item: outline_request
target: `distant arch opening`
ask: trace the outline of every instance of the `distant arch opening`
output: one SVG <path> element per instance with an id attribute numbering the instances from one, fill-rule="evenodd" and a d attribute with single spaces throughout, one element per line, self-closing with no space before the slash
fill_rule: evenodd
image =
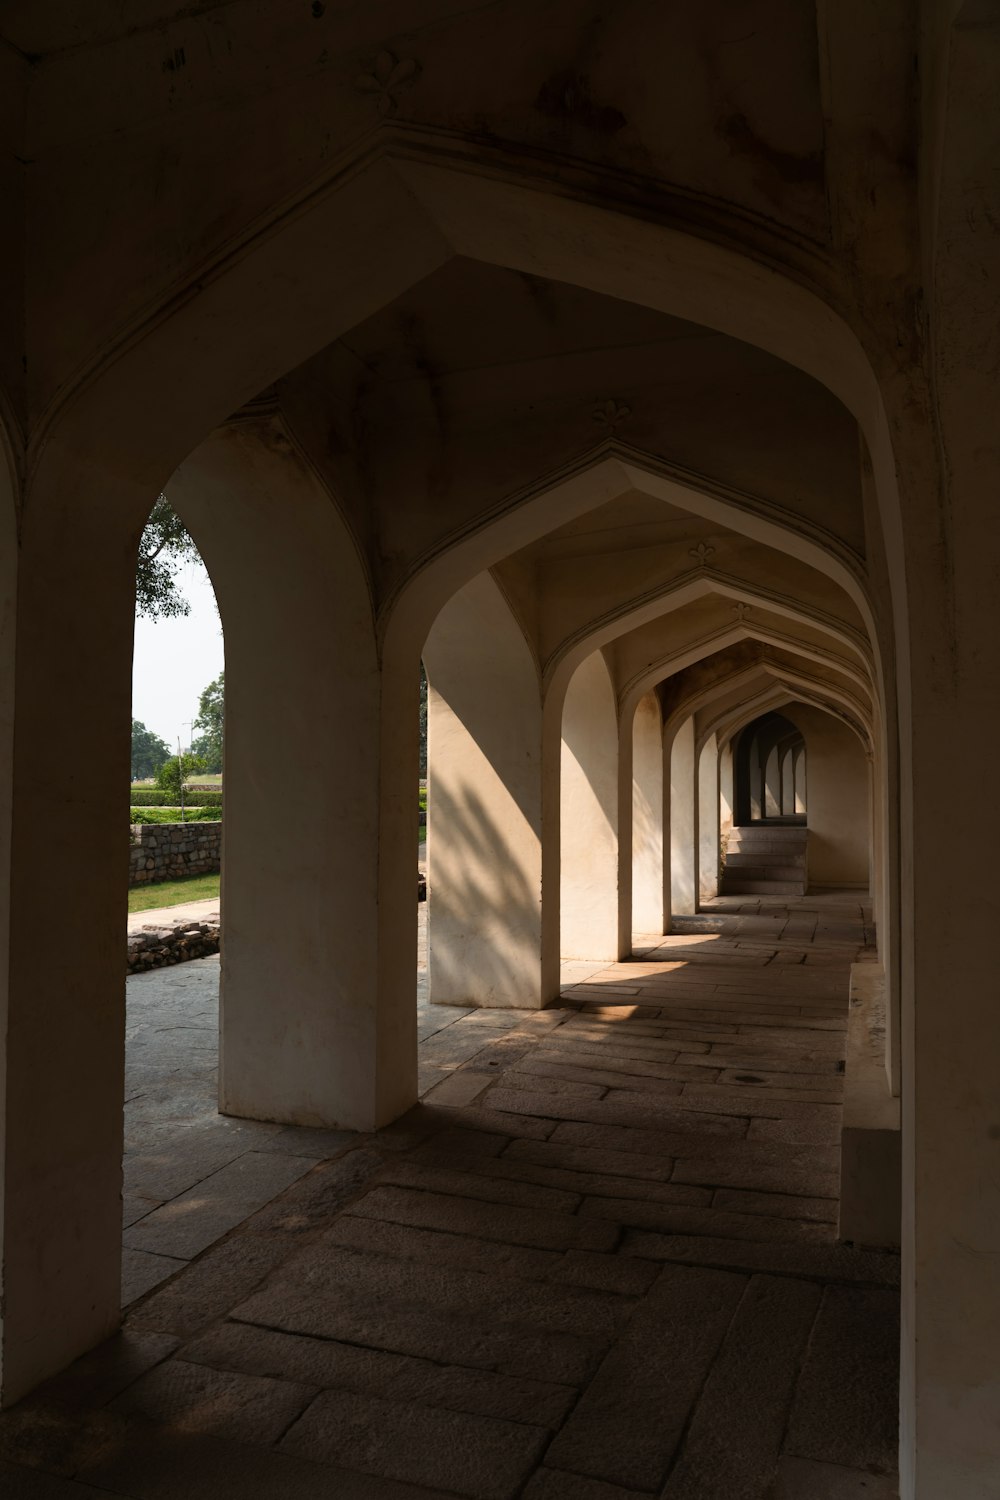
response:
<path id="1" fill-rule="evenodd" d="M 734 821 L 738 826 L 759 822 L 787 823 L 803 825 L 807 822 L 806 764 L 806 743 L 802 732 L 783 714 L 770 711 L 744 727 L 737 737 L 734 749 Z"/>

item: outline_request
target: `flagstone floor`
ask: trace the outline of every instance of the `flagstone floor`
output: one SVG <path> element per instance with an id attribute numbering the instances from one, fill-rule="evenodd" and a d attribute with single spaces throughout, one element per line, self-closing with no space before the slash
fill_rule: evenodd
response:
<path id="1" fill-rule="evenodd" d="M 0 1493 L 12 1500 L 70 1500 L 114 1494 L 140 1500 L 270 1500 L 444 1500 L 888 1500 L 895 1495 L 898 1261 L 894 1255 L 837 1246 L 838 1141 L 849 965 L 867 954 L 868 909 L 846 896 L 817 896 L 782 903 L 721 899 L 671 937 L 640 943 L 632 962 L 569 969 L 562 1007 L 538 1013 L 419 1007 L 422 1103 L 392 1128 L 365 1136 L 222 1119 L 213 1109 L 217 959 L 137 976 L 129 982 L 124 1332 L 0 1419 Z"/>

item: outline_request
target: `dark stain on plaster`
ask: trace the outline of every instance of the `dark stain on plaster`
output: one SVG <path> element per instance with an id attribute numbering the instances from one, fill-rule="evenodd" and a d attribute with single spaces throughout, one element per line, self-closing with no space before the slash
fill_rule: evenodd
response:
<path id="1" fill-rule="evenodd" d="M 727 117 L 721 124 L 721 134 L 734 154 L 753 158 L 770 167 L 783 182 L 793 184 L 821 182 L 823 177 L 823 162 L 821 152 L 812 152 L 802 155 L 785 151 L 772 145 L 756 134 L 745 115 L 738 113 Z"/>
<path id="2" fill-rule="evenodd" d="M 325 13 L 325 4 L 320 0 L 313 0 L 311 7 L 311 14 L 314 19 L 320 19 Z"/>
<path id="3" fill-rule="evenodd" d="M 186 57 L 184 47 L 174 49 L 172 55 L 165 59 L 162 65 L 164 71 L 169 72 L 176 72 L 183 68 L 186 64 Z"/>
<path id="4" fill-rule="evenodd" d="M 593 97 L 588 78 L 569 69 L 555 72 L 542 84 L 535 101 L 535 107 L 546 116 L 580 125 L 602 135 L 614 135 L 627 124 L 625 115 L 613 105 L 601 103 Z"/>

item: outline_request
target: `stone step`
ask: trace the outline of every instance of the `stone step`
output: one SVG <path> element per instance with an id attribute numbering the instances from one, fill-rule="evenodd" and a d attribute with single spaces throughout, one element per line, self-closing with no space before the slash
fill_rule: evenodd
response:
<path id="1" fill-rule="evenodd" d="M 804 881 L 762 879 L 750 880 L 733 877 L 727 878 L 724 873 L 720 893 L 724 895 L 764 895 L 768 896 L 791 895 L 805 896 L 806 888 Z"/>
<path id="2" fill-rule="evenodd" d="M 737 866 L 791 866 L 804 869 L 806 865 L 806 851 L 788 850 L 773 851 L 749 848 L 737 849 L 729 848 L 726 853 L 726 861 Z"/>
<path id="3" fill-rule="evenodd" d="M 806 846 L 776 846 L 752 844 L 728 844 L 727 857 L 746 862 L 757 862 L 764 863 L 783 862 L 787 863 L 804 862 L 806 855 Z"/>
<path id="4" fill-rule="evenodd" d="M 730 843 L 727 846 L 727 855 L 758 862 L 792 862 L 805 859 L 807 845 L 791 846 L 775 846 L 758 844 Z"/>
<path id="5" fill-rule="evenodd" d="M 806 844 L 808 839 L 808 828 L 796 826 L 786 828 L 763 826 L 758 827 L 739 826 L 730 830 L 729 841 L 740 843 L 772 843 L 776 845 Z"/>
<path id="6" fill-rule="evenodd" d="M 732 874 L 733 878 L 744 880 L 770 880 L 805 881 L 806 871 L 804 861 L 795 864 L 791 863 L 771 864 L 758 861 L 736 863 L 730 854 L 727 859 L 724 869 Z"/>

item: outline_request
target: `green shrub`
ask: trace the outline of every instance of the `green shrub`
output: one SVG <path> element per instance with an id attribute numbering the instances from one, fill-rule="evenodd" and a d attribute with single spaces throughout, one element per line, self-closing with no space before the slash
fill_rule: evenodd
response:
<path id="1" fill-rule="evenodd" d="M 133 789 L 130 794 L 130 804 L 133 808 L 140 807 L 180 807 L 180 793 L 170 793 L 155 789 Z M 184 797 L 184 808 L 210 807 L 215 808 L 222 808 L 222 791 L 186 791 Z"/>
<path id="2" fill-rule="evenodd" d="M 181 821 L 179 809 L 156 807 L 139 807 L 133 806 L 130 810 L 130 824 L 147 824 L 176 823 Z M 183 822 L 221 822 L 221 809 L 208 807 L 185 807 Z"/>
<path id="3" fill-rule="evenodd" d="M 173 757 L 161 764 L 156 773 L 156 785 L 162 791 L 179 794 L 182 780 L 188 778 L 194 773 L 204 770 L 204 761 L 199 757 L 189 753 L 179 757 Z"/>

